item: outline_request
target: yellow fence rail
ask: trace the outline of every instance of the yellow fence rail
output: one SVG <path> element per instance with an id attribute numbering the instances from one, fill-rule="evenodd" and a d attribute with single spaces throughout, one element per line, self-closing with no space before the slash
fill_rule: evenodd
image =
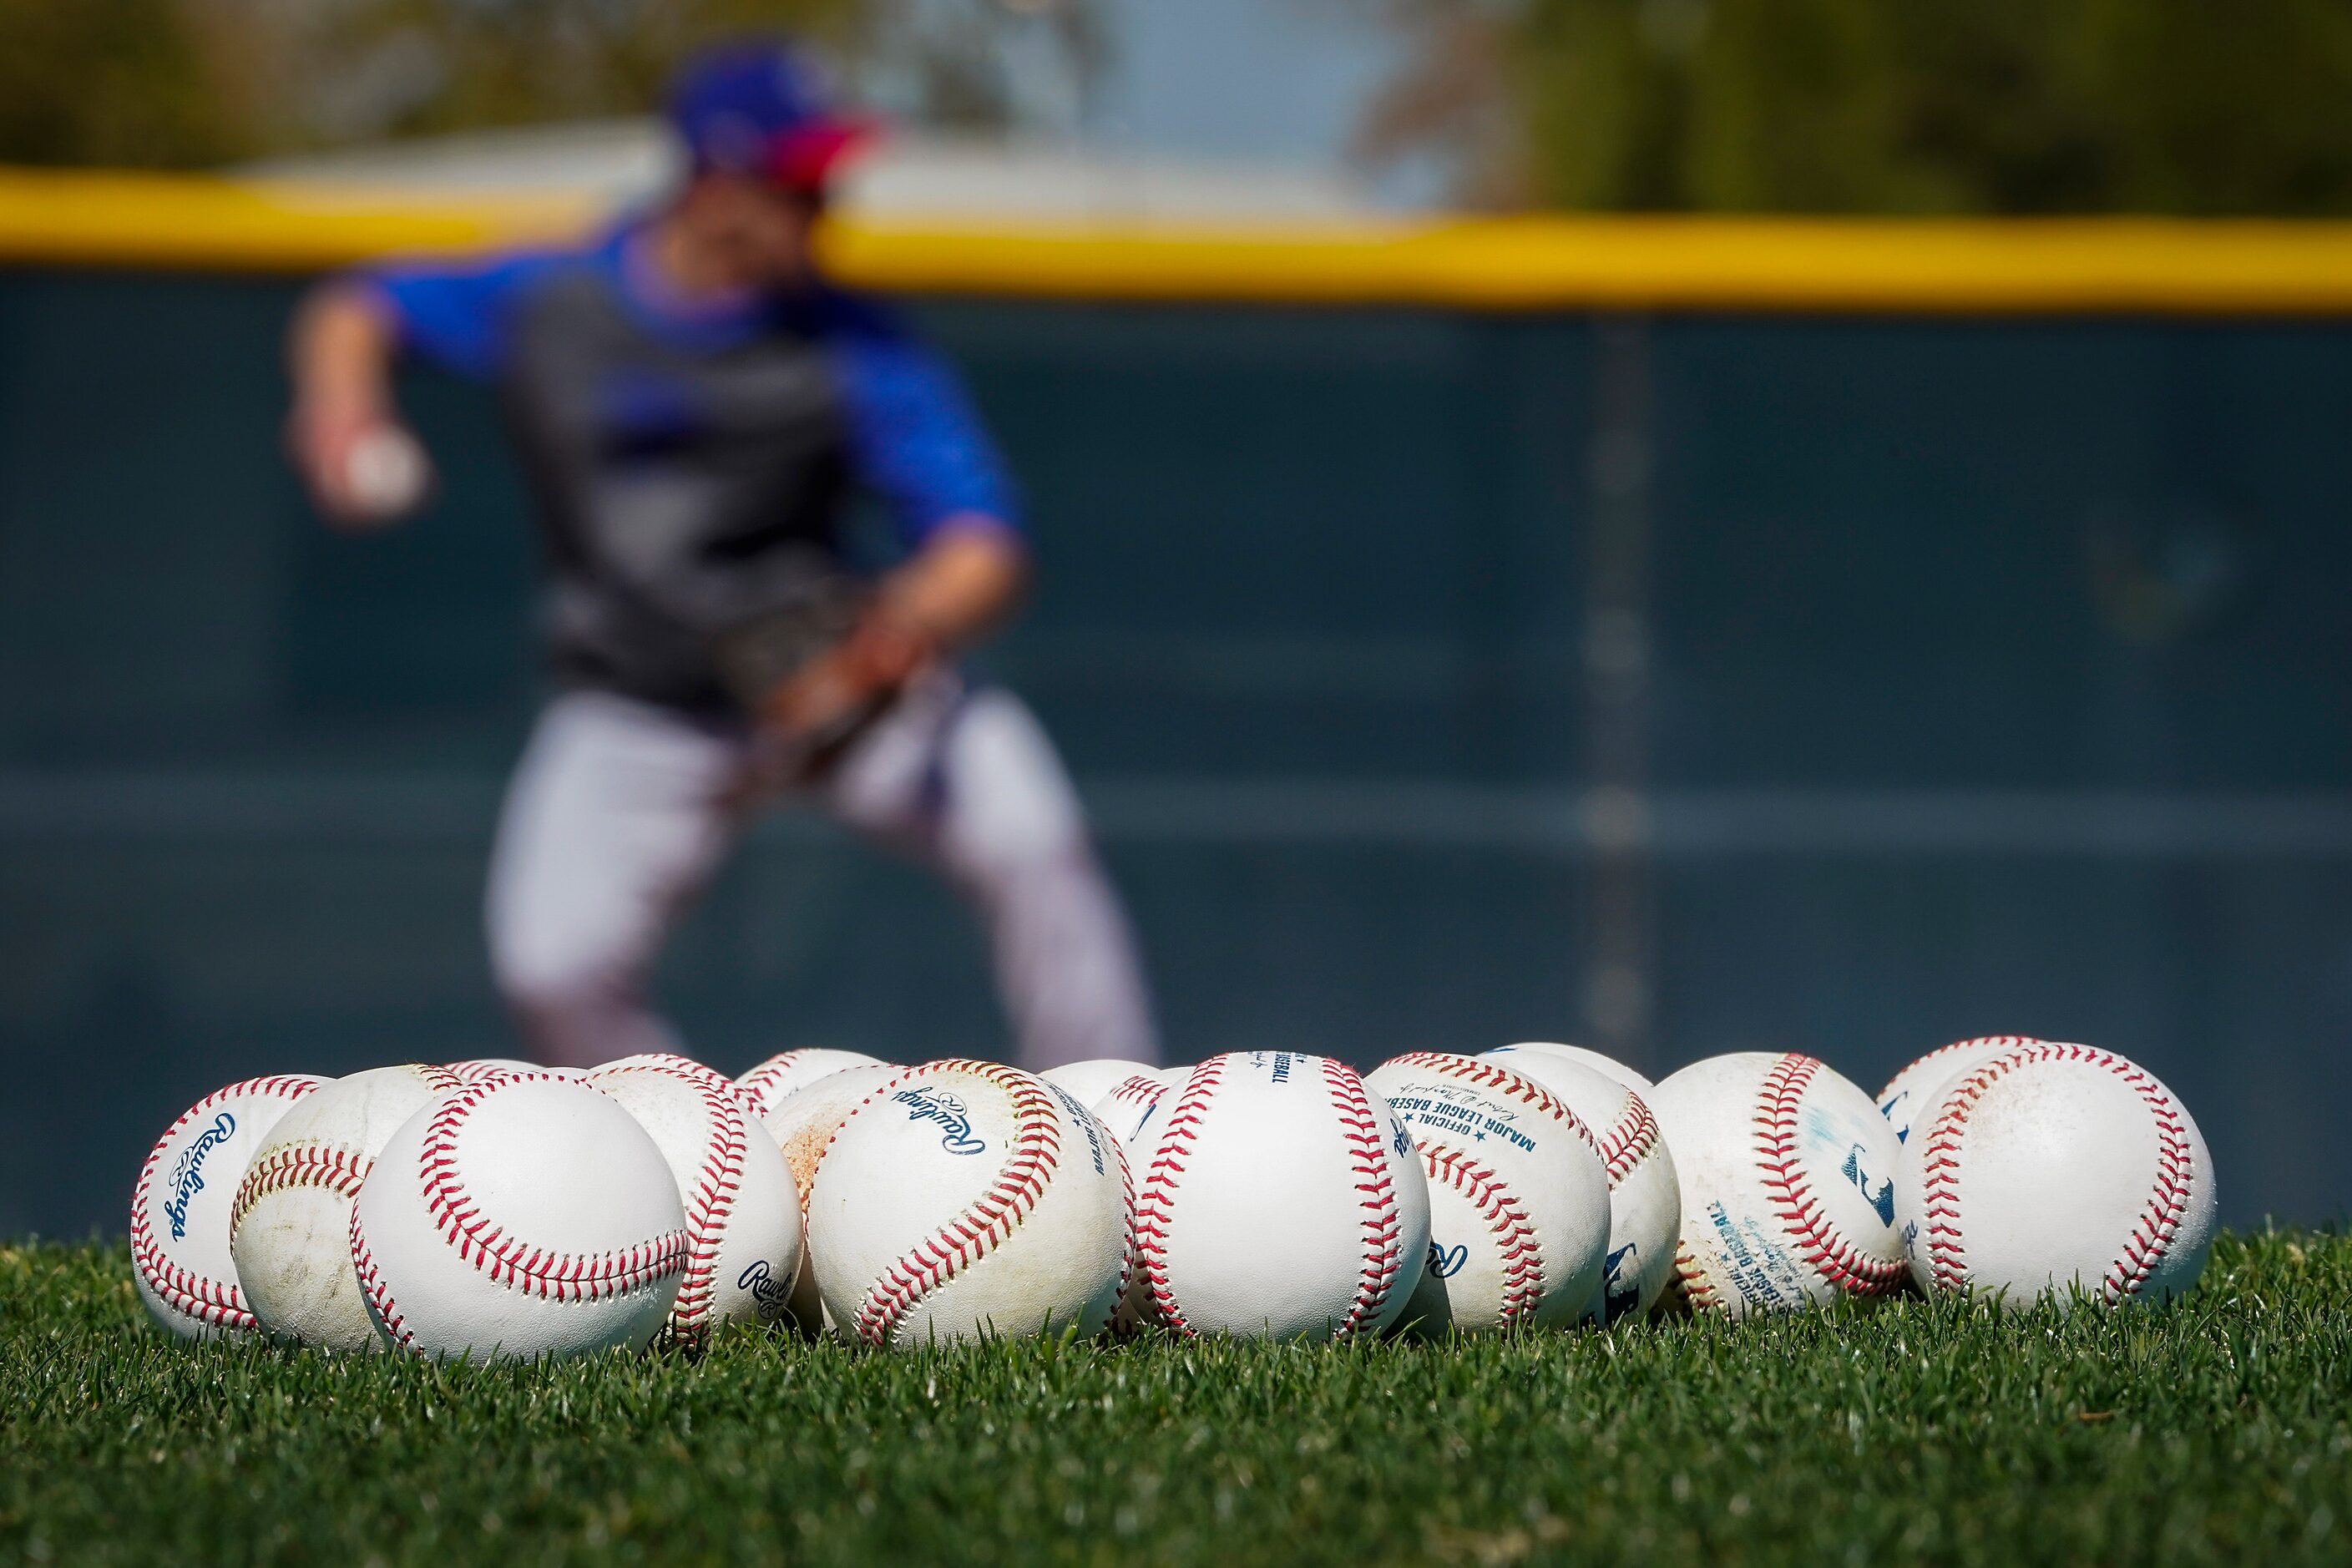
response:
<path id="1" fill-rule="evenodd" d="M 1507 311 L 1592 309 L 1837 312 L 2352 315 L 2352 225 L 2110 219 L 1992 221 L 1519 216 L 1282 226 L 1051 223 L 971 225 L 838 224 L 824 240 L 830 265 L 846 282 L 889 290 L 1084 300 L 1302 305 L 1392 305 Z M 306 272 L 399 252 L 442 252 L 582 234 L 602 216 L 579 201 L 499 196 L 464 200 L 192 177 L 0 171 L 0 264 Z"/>

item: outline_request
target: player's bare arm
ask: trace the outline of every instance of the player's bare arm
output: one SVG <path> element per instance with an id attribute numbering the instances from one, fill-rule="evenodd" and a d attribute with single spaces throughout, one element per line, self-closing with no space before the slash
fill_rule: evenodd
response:
<path id="1" fill-rule="evenodd" d="M 430 478 L 421 449 L 401 424 L 390 382 L 396 353 L 396 328 L 382 298 L 365 282 L 340 279 L 316 289 L 295 315 L 288 346 L 294 400 L 287 428 L 289 455 L 322 516 L 336 526 L 361 531 L 388 525 L 421 500 Z"/>

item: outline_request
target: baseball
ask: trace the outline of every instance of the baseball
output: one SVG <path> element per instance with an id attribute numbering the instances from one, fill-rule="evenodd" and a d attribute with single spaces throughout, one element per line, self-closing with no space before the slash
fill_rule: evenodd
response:
<path id="1" fill-rule="evenodd" d="M 372 1320 L 389 1343 L 435 1358 L 570 1356 L 616 1347 L 643 1348 L 664 1324 L 677 1297 L 690 1251 L 685 1216 L 670 1171 L 654 1140 L 616 1100 L 582 1081 L 544 1076 L 512 1076 L 452 1091 L 396 1129 L 360 1188 L 350 1233 L 355 1266 Z"/>
<path id="2" fill-rule="evenodd" d="M 288 1111 L 262 1139 L 237 1188 L 230 1213 L 229 1245 L 247 1305 L 266 1330 L 318 1348 L 359 1352 L 382 1347 L 360 1291 L 350 1247 L 351 1213 L 362 1183 L 389 1138 L 410 1116 L 464 1082 L 447 1068 L 406 1064 L 366 1071 L 327 1083 Z"/>
<path id="3" fill-rule="evenodd" d="M 700 1346 L 727 1323 L 770 1325 L 784 1316 L 802 1262 L 803 1221 L 800 1199 L 781 1151 L 748 1113 L 730 1079 L 698 1063 L 671 1054 L 631 1057 L 592 1069 L 583 1080 L 618 1101 L 652 1137 L 672 1173 L 685 1215 L 689 1258 L 665 1331 L 676 1342 Z"/>
<path id="4" fill-rule="evenodd" d="M 877 1063 L 846 1068 L 824 1076 L 778 1101 L 761 1121 L 778 1145 L 798 1193 L 803 1225 L 803 1262 L 789 1300 L 789 1314 L 799 1328 L 813 1333 L 824 1325 L 814 1268 L 808 1263 L 805 1224 L 809 1197 L 820 1161 L 840 1125 L 869 1094 L 907 1069 L 898 1067 Z"/>
<path id="5" fill-rule="evenodd" d="M 1972 1038 L 1944 1046 L 1912 1061 L 1893 1078 L 1876 1097 L 1882 1113 L 1895 1130 L 1898 1142 L 1907 1143 L 1913 1122 L 1946 1082 L 1993 1057 L 2018 1047 L 2042 1043 L 2033 1037 L 2004 1036 Z"/>
<path id="6" fill-rule="evenodd" d="M 1186 1335 L 1339 1339 L 1379 1334 L 1400 1319 L 1420 1279 L 1429 1247 L 1430 1194 L 1410 1135 L 1391 1110 L 1370 1093 L 1352 1068 L 1334 1059 L 1289 1051 L 1218 1055 L 1197 1066 L 1139 1138 L 1138 1258 L 1144 1274 L 1142 1320 Z"/>
<path id="7" fill-rule="evenodd" d="M 1065 1089 L 1082 1104 L 1092 1108 L 1118 1084 L 1132 1075 L 1151 1073 L 1156 1070 L 1150 1064 L 1114 1058 L 1099 1058 L 1066 1063 L 1045 1070 L 1037 1075 L 1046 1081 Z"/>
<path id="8" fill-rule="evenodd" d="M 1151 1124 L 1158 1109 L 1171 1093 L 1181 1089 L 1182 1084 L 1170 1085 L 1156 1072 L 1130 1074 L 1098 1098 L 1091 1107 L 1129 1149 L 1131 1158 L 1139 1152 L 1136 1144 L 1144 1129 Z"/>
<path id="9" fill-rule="evenodd" d="M 1555 1042 L 1519 1042 L 1483 1054 L 1490 1059 L 1508 1059 L 1510 1056 L 1540 1054 L 1570 1061 L 1600 1073 L 1637 1094 L 1646 1095 L 1654 1086 L 1650 1079 L 1629 1067 L 1599 1052 L 1573 1045 Z"/>
<path id="10" fill-rule="evenodd" d="M 1864 1092 L 1817 1059 L 1801 1054 L 1741 1053 L 1713 1058 L 1685 1068 L 1658 1083 L 1648 1100 L 1674 1156 L 1679 1180 L 1682 1219 L 1676 1269 L 1683 1295 L 1695 1310 L 1740 1316 L 1826 1305 L 1843 1294 L 1872 1299 L 1895 1290 L 1906 1277 L 1893 1193 L 1900 1144 Z"/>
<path id="11" fill-rule="evenodd" d="M 1563 1324 L 1598 1314 L 1611 1220 L 1608 1177 L 1593 1134 L 1570 1109 L 1534 1079 L 1496 1064 L 1464 1056 L 1423 1052 L 1393 1058 L 1367 1077 L 1364 1087 L 1386 1101 L 1412 1136 L 1427 1180 L 1431 1237 L 1423 1273 L 1402 1318 L 1424 1335 L 1440 1336 L 1449 1328 L 1474 1332 Z"/>
<path id="12" fill-rule="evenodd" d="M 2216 1194 L 2210 1154 L 2185 1106 L 2160 1080 L 2123 1057 L 2079 1044 L 2034 1041 L 1986 1057 L 1947 1082 L 1925 1103 L 1904 1153 L 1899 1196 L 1911 1274 L 1926 1290 L 1973 1289 L 2021 1309 L 2049 1294 L 2068 1301 L 2075 1289 L 2105 1301 L 2160 1303 L 2187 1292 L 2202 1271 L 2215 1224 Z"/>
<path id="13" fill-rule="evenodd" d="M 803 1088 L 833 1073 L 857 1067 L 885 1066 L 877 1058 L 856 1052 L 818 1047 L 779 1052 L 737 1078 L 735 1085 L 752 1108 L 755 1117 L 764 1121 L 782 1101 Z"/>
<path id="14" fill-rule="evenodd" d="M 873 1348 L 908 1348 L 929 1342 L 1076 1330 L 1088 1336 L 1106 1327 L 1125 1285 L 1132 1258 L 1131 1188 L 1122 1152 L 1099 1122 L 1070 1095 L 1017 1069 L 984 1062 L 949 1059 L 906 1070 L 868 1096 L 839 1126 L 818 1167 L 809 1202 L 810 1258 L 825 1311 L 839 1331 Z"/>
<path id="15" fill-rule="evenodd" d="M 1611 1210 L 1609 1249 L 1604 1269 L 1602 1321 L 1651 1309 L 1673 1280 L 1682 1216 L 1680 1187 L 1675 1162 L 1643 1091 L 1588 1063 L 1593 1053 L 1516 1045 L 1486 1053 L 1480 1059 L 1497 1063 L 1538 1082 L 1566 1104 L 1592 1132 L 1608 1175 Z"/>
<path id="16" fill-rule="evenodd" d="M 355 437 L 346 451 L 342 476 L 346 491 L 356 510 L 372 520 L 389 521 L 413 510 L 425 498 L 432 483 L 432 464 L 421 446 L 407 432 L 394 425 L 380 425 Z"/>
<path id="17" fill-rule="evenodd" d="M 580 1077 L 579 1069 L 545 1067 L 512 1058 L 473 1058 L 447 1064 L 446 1070 L 454 1074 L 466 1085 L 490 1081 L 500 1076 L 515 1074 L 536 1074 L 558 1077 Z"/>
<path id="18" fill-rule="evenodd" d="M 255 1331 L 260 1325 L 242 1293 L 230 1247 L 230 1208 L 248 1163 L 271 1127 L 296 1104 L 327 1080 L 305 1074 L 255 1078 L 227 1086 L 201 1100 L 174 1121 L 152 1149 L 134 1184 L 129 1237 L 138 1292 L 159 1324 L 184 1338 L 226 1337 Z"/>

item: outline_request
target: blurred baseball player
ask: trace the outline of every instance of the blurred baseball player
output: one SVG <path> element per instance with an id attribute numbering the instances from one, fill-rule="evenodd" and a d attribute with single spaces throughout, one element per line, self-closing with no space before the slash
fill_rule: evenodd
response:
<path id="1" fill-rule="evenodd" d="M 830 286 L 814 269 L 809 246 L 830 173 L 863 134 L 830 109 L 809 70 L 782 45 L 744 44 L 702 57 L 675 84 L 669 115 L 691 156 L 685 182 L 658 210 L 587 245 L 453 265 L 387 267 L 327 282 L 306 301 L 292 329 L 291 452 L 319 506 L 337 524 L 364 528 L 401 509 L 403 434 L 389 387 L 394 360 L 410 353 L 494 385 L 532 488 L 550 571 L 544 618 L 560 690 L 543 711 L 506 796 L 486 903 L 496 981 L 543 1059 L 579 1065 L 677 1044 L 645 1003 L 644 982 L 667 931 L 761 797 L 784 793 L 935 865 L 976 904 L 988 926 L 1001 992 L 1029 1067 L 1102 1056 L 1157 1059 L 1147 1002 L 1123 913 L 1094 854 L 1060 761 L 1028 710 L 1005 690 L 966 683 L 953 659 L 1012 614 L 1029 573 L 1021 521 L 1002 462 L 948 367 L 877 306 Z M 845 505 L 857 489 L 878 493 L 894 513 L 905 559 L 878 576 L 856 572 L 841 541 Z"/>

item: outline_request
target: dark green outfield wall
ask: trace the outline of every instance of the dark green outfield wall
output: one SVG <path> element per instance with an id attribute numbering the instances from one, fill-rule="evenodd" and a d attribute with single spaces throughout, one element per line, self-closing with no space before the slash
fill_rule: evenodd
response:
<path id="1" fill-rule="evenodd" d="M 1034 613 L 987 662 L 1033 698 L 1067 750 L 1140 923 L 1174 1051 L 1292 1046 L 1370 1062 L 1406 1047 L 1476 1048 L 1530 1035 L 1612 1041 L 1654 1069 L 1727 1047 L 1804 1047 L 1872 1087 L 1910 1054 L 1964 1034 L 2013 1030 L 2111 1044 L 2180 1088 L 2216 1148 L 2227 1215 L 2326 1218 L 2352 1199 L 2352 1142 L 2339 1132 L 2352 1067 L 2352 331 L 2331 325 L 1468 317 L 935 303 L 922 312 L 966 363 L 1033 494 L 1045 584 Z M 449 476 L 444 500 L 400 535 L 350 541 L 317 530 L 277 458 L 277 337 L 291 290 L 267 281 L 0 273 L 0 1231 L 116 1229 L 139 1153 L 165 1119 L 229 1077 L 509 1050 L 478 951 L 478 891 L 496 794 L 530 712 L 530 556 L 514 480 L 475 391 L 420 381 L 413 404 Z M 730 1068 L 793 1044 L 837 1043 L 904 1058 L 1003 1048 L 975 936 L 946 893 L 821 826 L 772 822 L 695 914 L 659 983 L 698 1052 Z"/>

